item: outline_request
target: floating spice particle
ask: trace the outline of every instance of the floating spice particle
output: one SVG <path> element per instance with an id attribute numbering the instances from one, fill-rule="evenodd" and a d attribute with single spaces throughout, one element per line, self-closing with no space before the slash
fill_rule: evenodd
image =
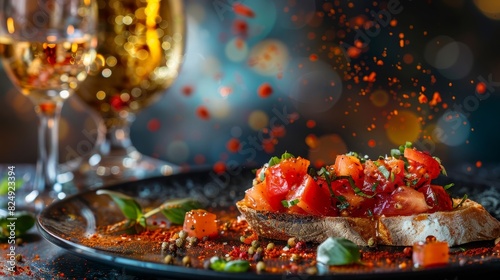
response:
<path id="1" fill-rule="evenodd" d="M 191 86 L 184 86 L 182 89 L 182 94 L 186 96 L 190 96 L 193 92 L 193 87 Z"/>
<path id="2" fill-rule="evenodd" d="M 272 95 L 273 91 L 273 87 L 268 83 L 262 83 L 258 88 L 258 93 L 259 97 L 264 98 L 266 98 Z"/>
<path id="3" fill-rule="evenodd" d="M 213 167 L 213 171 L 217 173 L 217 174 L 221 174 L 225 172 L 226 170 L 226 166 L 224 162 L 219 161 L 219 162 L 214 163 Z"/>
<path id="4" fill-rule="evenodd" d="M 233 21 L 233 32 L 237 35 L 239 35 L 246 36 L 248 32 L 248 24 L 246 21 L 238 19 L 237 19 Z"/>
<path id="5" fill-rule="evenodd" d="M 201 105 L 203 106 L 199 106 L 196 110 L 196 114 L 199 118 L 203 120 L 207 120 L 210 119 L 210 114 L 208 110 L 205 106 Z"/>
<path id="6" fill-rule="evenodd" d="M 487 88 L 485 84 L 486 83 L 480 82 L 478 84 L 477 82 L 476 88 L 476 92 L 479 94 L 484 94 L 486 92 Z"/>
<path id="7" fill-rule="evenodd" d="M 159 130 L 161 126 L 161 124 L 159 120 L 155 118 L 154 118 L 150 120 L 149 120 L 147 124 L 147 129 L 151 132 L 155 132 Z"/>
<path id="8" fill-rule="evenodd" d="M 255 14 L 253 10 L 247 6 L 243 4 L 237 2 L 233 4 L 233 10 L 236 14 L 247 17 L 252 18 L 256 17 L 255 16 Z"/>
<path id="9" fill-rule="evenodd" d="M 241 144 L 239 140 L 236 138 L 232 138 L 227 142 L 226 147 L 229 152 L 234 153 L 238 152 L 241 148 Z"/>

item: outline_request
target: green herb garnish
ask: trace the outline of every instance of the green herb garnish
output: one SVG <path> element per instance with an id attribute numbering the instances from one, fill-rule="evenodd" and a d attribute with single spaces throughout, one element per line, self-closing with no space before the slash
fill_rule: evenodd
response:
<path id="1" fill-rule="evenodd" d="M 344 238 L 336 238 L 330 237 L 319 245 L 317 249 L 317 262 L 327 265 L 332 265 L 336 266 L 353 264 L 360 263 L 361 253 L 360 255 L 360 250 L 356 244 L 349 240 Z"/>
<path id="2" fill-rule="evenodd" d="M 107 190 L 99 190 L 95 193 L 98 195 L 105 194 L 110 196 L 117 205 L 125 217 L 127 219 L 110 227 L 110 231 L 117 232 L 137 233 L 143 231 L 147 226 L 146 220 L 155 214 L 160 212 L 173 224 L 182 224 L 184 221 L 185 215 L 188 211 L 201 208 L 201 206 L 199 202 L 189 198 L 168 200 L 159 206 L 145 213 L 139 203 L 131 197 L 118 192 Z"/>
<path id="3" fill-rule="evenodd" d="M 210 260 L 210 268 L 215 271 L 224 272 L 228 272 L 237 273 L 246 272 L 250 268 L 250 264 L 248 261 L 244 260 L 237 260 L 227 261 L 224 259 L 217 257 L 212 257 Z"/>
<path id="4" fill-rule="evenodd" d="M 34 216 L 28 212 L 22 211 L 17 211 L 11 215 L 2 214 L 0 218 L 0 240 L 5 240 L 9 239 L 9 245 L 11 242 L 11 238 L 15 238 L 19 237 L 23 235 L 34 226 L 35 222 Z M 14 229 L 14 234 L 11 235 L 11 230 Z M 12 242 L 16 241 L 14 240 Z"/>
<path id="5" fill-rule="evenodd" d="M 299 199 L 296 199 L 292 200 L 289 201 L 287 200 L 282 200 L 281 203 L 285 208 L 289 208 L 295 205 L 297 205 L 300 201 Z"/>
<path id="6" fill-rule="evenodd" d="M 268 163 L 269 168 L 270 167 L 274 165 L 278 164 L 282 161 L 286 159 L 294 158 L 295 156 L 293 154 L 286 152 L 282 154 L 281 157 L 275 157 L 277 156 L 271 157 L 271 158 Z"/>

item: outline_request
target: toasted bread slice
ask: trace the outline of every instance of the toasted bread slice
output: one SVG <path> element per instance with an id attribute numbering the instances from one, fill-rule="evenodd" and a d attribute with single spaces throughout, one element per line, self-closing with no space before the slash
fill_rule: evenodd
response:
<path id="1" fill-rule="evenodd" d="M 260 236 L 271 239 L 286 240 L 292 236 L 304 241 L 320 243 L 329 237 L 339 237 L 348 239 L 361 246 L 365 246 L 375 244 L 397 246 L 412 246 L 415 242 L 424 241 L 428 235 L 435 236 L 438 241 L 447 241 L 450 247 L 476 241 L 492 240 L 500 236 L 500 222 L 488 213 L 484 207 L 478 203 L 468 199 L 460 206 L 451 211 L 419 214 L 418 215 L 371 218 L 353 217 L 324 217 L 285 213 L 275 213 L 267 211 L 258 211 L 247 206 L 241 201 L 237 202 L 236 206 L 252 228 Z"/>

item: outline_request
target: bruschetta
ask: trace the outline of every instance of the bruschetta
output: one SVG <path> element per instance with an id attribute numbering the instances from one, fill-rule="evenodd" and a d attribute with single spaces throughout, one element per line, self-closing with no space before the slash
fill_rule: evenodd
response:
<path id="1" fill-rule="evenodd" d="M 447 241 L 450 247 L 476 241 L 491 240 L 500 237 L 500 222 L 495 218 L 481 205 L 465 196 L 461 198 L 452 198 L 448 191 L 452 184 L 444 186 L 434 184 L 434 179 L 447 173 L 438 158 L 414 148 L 410 142 L 392 150 L 390 154 L 373 160 L 353 152 L 337 156 L 334 164 L 317 169 L 312 168 L 309 160 L 286 153 L 279 158 L 275 157 L 258 169 L 251 188 L 246 191 L 243 199 L 237 202 L 236 206 L 253 230 L 261 237 L 282 240 L 292 237 L 305 241 L 319 243 L 330 237 L 342 237 L 362 246 L 384 245 L 399 246 L 411 246 L 416 242 L 425 240 L 427 236 L 433 236 L 439 241 Z"/>

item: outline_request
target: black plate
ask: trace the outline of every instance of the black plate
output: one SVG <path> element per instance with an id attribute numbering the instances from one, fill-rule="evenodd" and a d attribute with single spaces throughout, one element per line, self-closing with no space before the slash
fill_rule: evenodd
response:
<path id="1" fill-rule="evenodd" d="M 344 273 L 324 276 L 260 274 L 250 273 L 227 274 L 204 269 L 199 269 L 173 265 L 167 265 L 163 263 L 158 251 L 136 253 L 130 252 L 124 252 L 115 248 L 98 248 L 87 246 L 80 241 L 95 233 L 97 227 L 114 223 L 123 219 L 120 211 L 107 195 L 96 195 L 96 190 L 91 190 L 86 192 L 72 196 L 48 206 L 38 217 L 37 225 L 43 237 L 50 242 L 67 250 L 81 257 L 119 267 L 124 266 L 142 275 L 160 277 L 192 279 L 222 279 L 226 278 L 237 279 L 314 279 L 318 278 L 327 279 L 374 279 L 419 278 L 460 279 L 472 275 L 476 276 L 484 274 L 500 272 L 500 263 L 499 259 L 469 262 L 467 264 L 451 263 L 447 266 L 438 268 L 417 270 L 396 270 L 365 273 Z M 250 187 L 253 176 L 251 169 L 242 168 L 218 175 L 210 171 L 202 171 L 130 182 L 110 186 L 105 188 L 124 193 L 137 199 L 143 207 L 159 205 L 167 198 L 184 197 L 194 197 L 209 207 L 223 208 L 231 206 L 244 195 L 244 190 Z M 500 197 L 498 190 L 491 190 L 488 185 L 460 184 L 455 183 L 455 189 L 460 196 L 463 191 L 473 193 L 480 200 L 484 198 L 488 203 L 490 213 L 498 214 L 500 205 L 492 202 Z M 481 189 L 489 192 L 487 197 L 481 196 Z"/>

